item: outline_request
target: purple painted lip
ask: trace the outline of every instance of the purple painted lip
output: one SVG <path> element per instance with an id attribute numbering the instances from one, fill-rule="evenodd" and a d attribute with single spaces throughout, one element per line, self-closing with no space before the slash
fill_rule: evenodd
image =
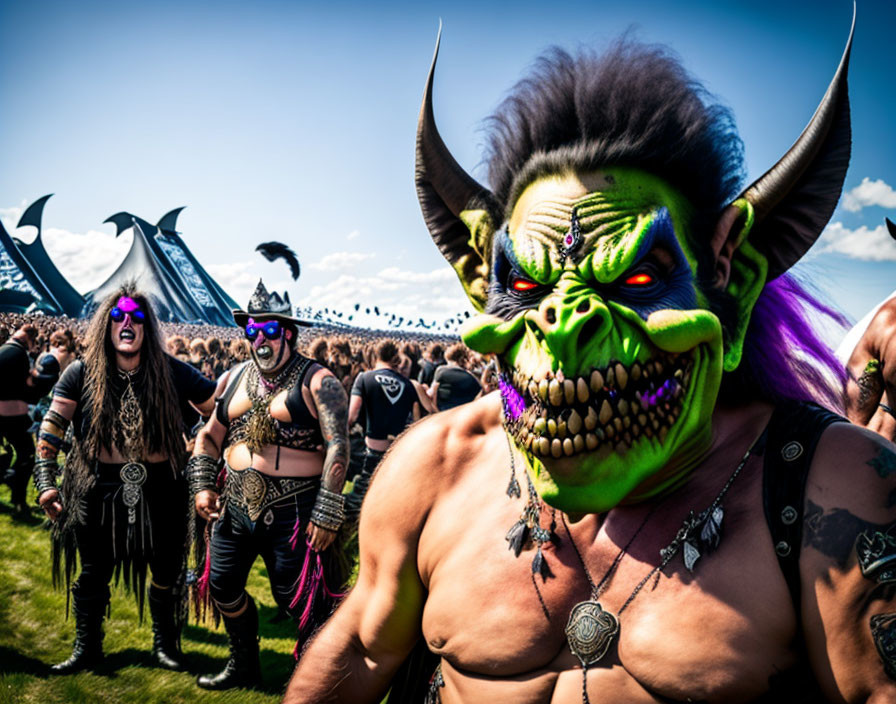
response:
<path id="1" fill-rule="evenodd" d="M 509 419 L 515 421 L 521 416 L 526 407 L 526 403 L 522 396 L 513 386 L 513 385 L 502 376 L 499 380 L 499 384 L 500 392 L 504 401 L 505 413 Z"/>

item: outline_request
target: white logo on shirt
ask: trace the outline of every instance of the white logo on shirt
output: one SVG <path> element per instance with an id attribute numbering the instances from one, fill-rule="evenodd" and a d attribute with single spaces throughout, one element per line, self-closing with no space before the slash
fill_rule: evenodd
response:
<path id="1" fill-rule="evenodd" d="M 380 385 L 389 402 L 394 405 L 399 399 L 402 393 L 403 387 L 400 381 L 391 376 L 383 374 L 376 374 L 374 378 Z"/>

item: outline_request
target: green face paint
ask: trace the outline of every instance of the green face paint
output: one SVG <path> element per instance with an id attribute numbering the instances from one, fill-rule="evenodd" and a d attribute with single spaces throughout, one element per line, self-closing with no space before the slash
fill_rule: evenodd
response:
<path id="1" fill-rule="evenodd" d="M 703 306 L 694 279 L 696 263 L 686 241 L 689 208 L 682 198 L 660 180 L 634 170 L 610 169 L 597 174 L 568 174 L 545 178 L 530 185 L 517 200 L 505 233 L 496 236 L 491 292 L 485 314 L 471 320 L 463 331 L 464 342 L 477 351 L 499 353 L 506 374 L 527 406 L 520 417 L 506 427 L 525 459 L 540 496 L 550 504 L 570 512 L 602 512 L 622 502 L 653 496 L 681 480 L 705 452 L 711 441 L 710 420 L 720 385 L 725 351 L 719 319 Z"/>

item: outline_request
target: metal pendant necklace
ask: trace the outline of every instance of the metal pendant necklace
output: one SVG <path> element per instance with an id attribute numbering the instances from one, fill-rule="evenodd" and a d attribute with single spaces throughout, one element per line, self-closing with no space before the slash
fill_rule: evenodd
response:
<path id="1" fill-rule="evenodd" d="M 603 608 L 598 600 L 606 590 L 621 560 L 662 501 L 653 506 L 629 541 L 618 553 L 599 583 L 595 584 L 567 525 L 565 516 L 561 516 L 564 527 L 591 588 L 590 598 L 575 605 L 571 610 L 565 631 L 570 651 L 580 662 L 583 671 L 582 700 L 584 704 L 590 704 L 587 692 L 587 669 L 604 657 L 619 633 L 619 617 L 634 600 L 650 579 L 658 575 L 678 553 L 683 549 L 685 566 L 690 572 L 703 552 L 707 552 L 718 546 L 721 534 L 721 525 L 724 514 L 721 502 L 735 480 L 746 464 L 754 449 L 766 435 L 764 431 L 751 445 L 726 483 L 710 505 L 698 515 L 691 510 L 672 542 L 660 550 L 661 560 L 634 588 L 626 600 L 615 614 Z"/>
<path id="2" fill-rule="evenodd" d="M 119 474 L 122 481 L 122 500 L 128 511 L 128 524 L 133 527 L 137 519 L 137 508 L 143 497 L 142 487 L 147 478 L 146 466 L 140 461 L 145 453 L 143 415 L 132 382 L 139 370 L 126 371 L 118 370 L 119 377 L 127 383 L 120 400 L 119 415 L 119 422 L 122 440 L 120 449 L 126 461 L 122 466 Z"/>

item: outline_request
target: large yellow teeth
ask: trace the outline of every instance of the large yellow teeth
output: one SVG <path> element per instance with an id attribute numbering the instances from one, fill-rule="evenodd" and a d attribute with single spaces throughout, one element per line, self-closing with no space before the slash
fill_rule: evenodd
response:
<path id="1" fill-rule="evenodd" d="M 621 450 L 630 446 L 642 436 L 664 440 L 669 429 L 678 420 L 694 362 L 690 356 L 678 355 L 633 362 L 629 365 L 614 361 L 602 368 L 596 368 L 580 376 L 568 377 L 560 370 L 535 377 L 529 377 L 515 369 L 510 380 L 526 406 L 520 416 L 510 423 L 518 443 L 537 456 L 557 458 L 568 457 L 605 446 Z"/>

